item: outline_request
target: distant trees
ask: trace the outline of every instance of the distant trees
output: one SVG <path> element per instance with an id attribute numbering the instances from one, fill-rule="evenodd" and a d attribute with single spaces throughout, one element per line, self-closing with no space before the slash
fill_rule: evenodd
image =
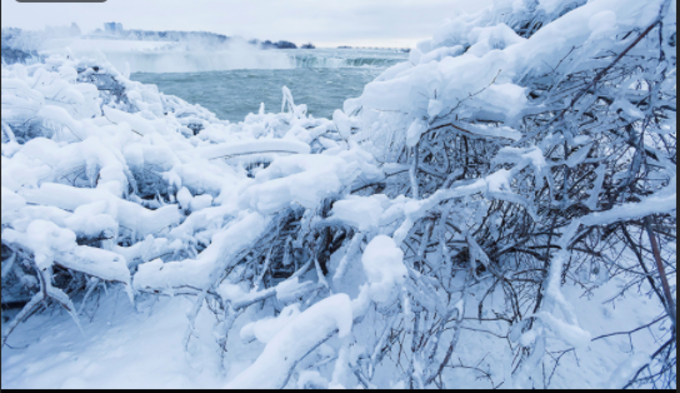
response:
<path id="1" fill-rule="evenodd" d="M 280 49 L 296 49 L 297 45 L 291 42 L 287 41 L 281 40 L 277 42 L 273 42 L 269 40 L 266 40 L 260 44 L 263 49 L 273 49 L 271 48 Z"/>

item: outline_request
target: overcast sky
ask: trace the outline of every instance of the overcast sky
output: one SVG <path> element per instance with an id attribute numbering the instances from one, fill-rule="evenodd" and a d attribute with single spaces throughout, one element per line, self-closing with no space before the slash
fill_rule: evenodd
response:
<path id="1" fill-rule="evenodd" d="M 435 27 L 446 18 L 462 12 L 473 12 L 489 4 L 493 0 L 108 0 L 104 3 L 19 3 L 14 0 L 2 0 L 2 27 L 18 27 L 26 29 L 41 29 L 47 26 L 63 26 L 76 22 L 84 33 L 90 32 L 104 23 L 112 21 L 121 22 L 125 29 L 206 31 L 233 36 L 237 35 L 248 39 L 253 38 L 291 41 L 298 44 L 312 42 L 318 46 L 334 47 L 338 45 L 410 47 L 420 40 L 430 37 Z"/>

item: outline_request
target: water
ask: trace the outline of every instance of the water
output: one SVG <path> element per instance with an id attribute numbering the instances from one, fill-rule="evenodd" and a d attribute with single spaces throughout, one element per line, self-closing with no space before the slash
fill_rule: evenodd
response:
<path id="1" fill-rule="evenodd" d="M 382 70 L 374 68 L 344 68 L 340 69 L 326 68 L 314 69 L 308 68 L 277 70 L 236 70 L 193 73 L 137 73 L 131 75 L 131 79 L 146 83 L 156 84 L 161 92 L 177 96 L 191 103 L 197 103 L 215 113 L 219 118 L 235 122 L 242 121 L 247 114 L 252 112 L 257 113 L 261 102 L 265 103 L 265 112 L 277 112 L 281 110 L 282 94 L 282 86 L 286 86 L 291 90 L 296 104 L 306 103 L 309 113 L 316 117 L 330 117 L 335 109 L 341 108 L 345 99 L 361 95 L 364 85 L 376 78 Z"/>
<path id="2" fill-rule="evenodd" d="M 282 97 L 281 87 L 286 86 L 291 90 L 296 104 L 306 104 L 309 113 L 316 117 L 330 117 L 335 109 L 341 108 L 345 99 L 360 96 L 365 85 L 374 79 L 386 68 L 408 58 L 405 53 L 382 50 L 294 50 L 285 51 L 290 63 L 290 68 L 279 68 L 280 63 L 276 63 L 274 68 L 239 69 L 215 71 L 161 73 L 139 72 L 131 74 L 131 79 L 146 83 L 157 85 L 161 92 L 177 96 L 191 103 L 196 103 L 214 112 L 219 118 L 235 122 L 242 121 L 247 114 L 252 112 L 257 113 L 261 102 L 265 103 L 265 112 L 280 112 Z"/>

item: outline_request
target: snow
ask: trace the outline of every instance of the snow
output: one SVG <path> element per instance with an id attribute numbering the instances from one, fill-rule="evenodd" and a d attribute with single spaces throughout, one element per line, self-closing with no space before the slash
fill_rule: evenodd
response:
<path id="1" fill-rule="evenodd" d="M 596 212 L 582 218 L 581 222 L 586 225 L 604 225 L 616 220 L 631 219 L 647 216 L 658 213 L 676 210 L 677 198 L 675 182 L 675 177 L 673 177 L 671 184 L 654 196 L 646 198 L 640 202 L 636 203 L 628 203 L 617 206 L 605 212 Z"/>
<path id="2" fill-rule="evenodd" d="M 534 314 L 547 324 L 552 331 L 556 334 L 559 339 L 563 340 L 570 345 L 577 349 L 582 348 L 588 345 L 591 339 L 591 334 L 577 326 L 570 325 L 556 318 L 548 312 L 538 312 L 540 313 Z M 523 346 L 528 346 L 523 342 Z"/>
<path id="3" fill-rule="evenodd" d="M 277 299 L 285 304 L 295 301 L 316 287 L 315 283 L 308 281 L 300 282 L 297 276 L 286 280 L 278 284 L 275 288 Z"/>
<path id="4" fill-rule="evenodd" d="M 538 8 L 543 10 L 547 13 L 551 13 L 555 11 L 561 4 L 564 1 L 560 0 L 540 0 L 538 3 Z"/>
<path id="5" fill-rule="evenodd" d="M 617 17 L 615 12 L 609 11 L 603 11 L 591 17 L 588 23 L 588 27 L 592 32 L 592 37 L 603 36 L 616 30 L 616 23 Z"/>
<path id="6" fill-rule="evenodd" d="M 118 224 L 112 216 L 106 213 L 108 207 L 106 201 L 101 201 L 79 206 L 75 209 L 72 215 L 64 219 L 64 223 L 66 227 L 72 230 L 79 235 L 83 237 L 96 237 L 102 233 L 114 235 L 118 232 Z"/>
<path id="7" fill-rule="evenodd" d="M 336 110 L 333 114 L 333 121 L 337 126 L 341 136 L 345 139 L 348 139 L 351 135 L 351 125 L 349 117 L 345 113 L 340 110 Z"/>
<path id="8" fill-rule="evenodd" d="M 352 312 L 350 298 L 345 294 L 337 294 L 320 301 L 294 318 L 268 342 L 264 350 L 254 363 L 235 377 L 225 388 L 232 389 L 267 388 L 283 388 L 288 381 L 291 370 L 306 354 L 337 332 L 339 337 L 343 337 L 349 333 L 352 327 Z M 263 380 L 262 375 L 267 375 Z"/>
<path id="9" fill-rule="evenodd" d="M 406 145 L 410 147 L 414 147 L 418 143 L 420 139 L 422 134 L 427 131 L 427 124 L 421 119 L 416 119 L 411 124 L 407 130 L 406 141 Z"/>
<path id="10" fill-rule="evenodd" d="M 407 272 L 406 268 L 403 264 L 403 251 L 397 247 L 393 239 L 383 235 L 379 235 L 372 239 L 367 246 L 361 258 L 362 264 L 367 277 L 370 284 L 369 291 L 371 299 L 379 303 L 388 302 L 396 296 L 395 287 L 403 284 L 407 276 Z"/>
<path id="11" fill-rule="evenodd" d="M 202 359 L 189 359 L 184 352 L 182 341 L 186 328 L 185 312 L 192 304 L 191 298 L 159 298 L 153 308 L 148 300 L 137 313 L 130 304 L 119 297 L 114 308 L 114 298 L 103 301 L 96 317 L 90 322 L 89 318 L 80 318 L 85 335 L 80 333 L 68 316 L 57 313 L 57 319 L 50 322 L 50 315 L 38 315 L 24 323 L 10 338 L 9 342 L 15 349 L 4 347 L 2 353 L 3 387 L 9 388 L 18 387 L 38 388 L 78 386 L 85 388 L 150 388 L 164 386 L 171 388 L 218 388 L 230 381 L 235 375 L 223 376 L 216 366 L 219 362 L 210 345 L 210 331 L 215 319 L 208 315 L 203 316 L 196 326 L 202 333 L 201 349 Z M 576 365 L 575 356 L 565 355 L 560 363 L 564 369 L 559 368 L 554 378 L 555 386 L 570 386 L 576 388 L 622 386 L 624 378 L 649 356 L 644 353 L 630 354 L 628 338 L 624 336 L 615 336 L 609 339 L 593 341 L 588 347 L 577 352 L 580 366 Z M 573 291 L 575 305 L 585 326 L 594 336 L 611 332 L 611 325 L 621 330 L 627 330 L 652 320 L 660 309 L 650 300 L 642 298 L 616 302 L 615 306 L 601 303 L 617 291 L 616 282 L 610 282 L 604 286 L 597 297 L 590 300 L 579 298 L 580 291 Z M 494 351 L 501 340 L 477 337 L 463 330 L 460 351 L 470 353 Z M 250 363 L 242 347 L 232 349 L 232 369 L 238 370 Z M 458 382 L 461 386 L 488 387 L 472 376 L 460 374 Z M 653 345 L 653 339 L 633 336 L 634 343 L 641 348 Z M 613 373 L 623 363 L 625 373 Z M 255 380 L 264 381 L 269 374 L 261 374 Z M 34 344 L 36 334 L 41 340 Z M 294 381 L 290 381 L 287 386 L 294 387 Z M 32 344 L 20 350 L 26 344 Z"/>
<path id="12" fill-rule="evenodd" d="M 139 114 L 131 114 L 109 107 L 104 107 L 104 116 L 114 124 L 125 123 L 129 126 L 132 132 L 142 135 L 149 135 L 161 130 L 163 128 L 157 129 L 154 127 Z"/>
<path id="13" fill-rule="evenodd" d="M 298 389 L 326 389 L 329 387 L 329 383 L 327 379 L 322 376 L 316 371 L 302 371 L 298 380 Z"/>
<path id="14" fill-rule="evenodd" d="M 369 197 L 349 196 L 346 199 L 335 202 L 331 211 L 331 218 L 328 219 L 333 221 L 338 220 L 358 228 L 361 232 L 366 232 L 379 227 L 384 210 L 390 203 L 385 195 L 374 195 Z"/>
<path id="15" fill-rule="evenodd" d="M 305 143 L 295 140 L 289 140 L 281 139 L 269 140 L 259 139 L 252 141 L 245 141 L 238 143 L 234 143 L 218 144 L 205 147 L 198 150 L 197 154 L 205 158 L 210 159 L 250 154 L 254 154 L 272 152 L 276 152 L 304 154 L 308 154 L 310 150 L 309 146 Z"/>
<path id="16" fill-rule="evenodd" d="M 224 263 L 229 261 L 228 257 L 240 251 L 248 244 L 261 235 L 266 227 L 266 218 L 254 212 L 243 215 L 230 223 L 225 231 L 220 232 L 213 236 L 210 246 L 200 253 L 196 259 L 192 259 L 164 263 L 159 259 L 140 265 L 137 273 L 134 278 L 134 285 L 138 290 L 147 288 L 173 291 L 172 287 L 176 286 L 189 285 L 197 288 L 206 289 L 214 281 L 221 268 L 227 267 Z"/>
<path id="17" fill-rule="evenodd" d="M 621 389 L 627 382 L 633 378 L 638 369 L 652 361 L 649 355 L 645 353 L 637 353 L 630 356 L 619 365 L 612 373 L 608 381 L 602 385 L 602 388 L 607 389 Z"/>
<path id="18" fill-rule="evenodd" d="M 485 178 L 490 192 L 502 192 L 511 190 L 509 182 L 512 172 L 508 170 L 502 169 Z"/>
<path id="19" fill-rule="evenodd" d="M 23 343 L 30 344 L 24 349 L 4 348 L 2 352 L 3 387 L 55 388 L 150 388 L 163 386 L 170 388 L 189 388 L 194 387 L 215 388 L 220 386 L 221 377 L 215 367 L 205 366 L 194 368 L 186 357 L 181 343 L 187 319 L 182 312 L 174 312 L 188 307 L 189 303 L 186 299 L 176 298 L 171 300 L 161 299 L 151 312 L 136 314 L 128 302 L 107 300 L 100 307 L 109 309 L 92 322 L 83 321 L 83 335 L 74 327 L 73 322 L 63 317 L 56 323 L 49 323 L 48 317 L 40 316 L 24 330 L 18 330 L 10 342 L 18 348 L 23 348 Z M 39 343 L 33 343 L 32 338 L 36 333 L 42 337 Z M 22 363 L 30 364 L 30 367 L 19 367 Z M 127 334 L 133 330 L 135 334 Z"/>
<path id="20" fill-rule="evenodd" d="M 55 262 L 64 267 L 87 273 L 105 280 L 116 281 L 130 285 L 130 275 L 125 258 L 113 252 L 97 248 L 76 245 L 76 234 L 68 229 L 61 228 L 50 221 L 37 219 L 30 222 L 24 234 L 11 229 L 3 230 L 3 239 L 8 242 L 18 244 L 24 247 L 34 255 L 36 264 L 42 271 L 50 268 Z"/>
<path id="21" fill-rule="evenodd" d="M 1 191 L 2 205 L 2 222 L 5 222 L 13 217 L 15 212 L 19 211 L 20 209 L 24 207 L 26 203 L 25 200 L 14 192 L 8 189 L 3 186 Z"/>
<path id="22" fill-rule="evenodd" d="M 310 208 L 317 206 L 320 201 L 334 194 L 338 193 L 360 173 L 359 165 L 355 162 L 348 162 L 339 157 L 320 155 L 302 155 L 283 157 L 277 160 L 265 169 L 257 173 L 254 183 L 245 189 L 240 196 L 240 206 L 249 207 L 263 213 L 271 213 L 295 204 Z"/>
<path id="23" fill-rule="evenodd" d="M 149 210 L 137 204 L 114 197 L 109 190 L 99 187 L 95 189 L 81 189 L 55 183 L 43 183 L 40 188 L 24 191 L 23 195 L 27 202 L 46 205 L 51 205 L 63 209 L 75 211 L 78 207 L 104 200 L 108 202 L 106 207 L 121 225 L 133 230 L 141 236 L 155 233 L 171 225 L 178 223 L 180 219 L 177 207 L 172 205 L 165 206 L 155 210 Z M 118 184 L 113 184 L 118 188 Z"/>
<path id="24" fill-rule="evenodd" d="M 529 39 L 521 38 L 505 24 L 487 27 L 476 27 L 481 20 L 494 17 L 488 9 L 479 13 L 444 23 L 435 33 L 433 39 L 422 42 L 411 53 L 411 65 L 400 72 L 389 70 L 382 76 L 366 86 L 361 97 L 352 101 L 353 105 L 373 109 L 364 112 L 359 116 L 362 126 L 370 127 L 384 111 L 398 111 L 407 114 L 402 121 L 405 125 L 419 120 L 420 114 L 408 108 L 428 108 L 428 99 L 437 98 L 444 108 L 438 112 L 447 113 L 452 108 L 466 107 L 465 116 L 478 116 L 490 120 L 511 120 L 519 115 L 527 103 L 524 89 L 516 84 L 516 79 L 529 73 L 540 74 L 548 64 L 555 64 L 566 55 L 570 48 L 611 34 L 610 29 L 626 30 L 626 26 L 648 25 L 656 14 L 658 1 L 645 5 L 636 3 L 629 6 L 624 2 L 603 0 L 589 3 L 570 12 L 542 28 Z M 468 51 L 458 56 L 443 56 L 440 61 L 422 60 L 430 52 L 456 45 L 472 45 Z M 571 2 L 556 0 L 540 5 L 549 14 L 559 11 Z M 413 129 L 408 138 L 402 133 L 406 145 L 412 145 L 418 133 Z M 386 154 L 381 149 L 377 154 Z M 346 102 L 345 113 L 349 109 Z"/>
<path id="25" fill-rule="evenodd" d="M 75 248 L 76 235 L 70 230 L 61 228 L 49 221 L 39 220 L 35 220 L 27 227 L 25 235 L 10 229 L 3 233 L 3 237 L 6 241 L 19 243 L 29 249 L 34 255 L 37 266 L 42 270 L 46 269 L 52 265 L 56 254 L 69 253 Z"/>
<path id="26" fill-rule="evenodd" d="M 186 187 L 182 187 L 177 193 L 176 197 L 179 204 L 182 209 L 188 209 L 193 198 L 190 192 Z"/>
<path id="27" fill-rule="evenodd" d="M 292 304 L 292 305 L 285 307 L 277 317 L 273 318 L 264 318 L 258 321 L 249 323 L 242 328 L 240 334 L 242 340 L 249 341 L 250 337 L 256 338 L 259 341 L 264 344 L 268 343 L 273 338 L 288 324 L 293 321 L 300 313 L 300 304 Z"/>

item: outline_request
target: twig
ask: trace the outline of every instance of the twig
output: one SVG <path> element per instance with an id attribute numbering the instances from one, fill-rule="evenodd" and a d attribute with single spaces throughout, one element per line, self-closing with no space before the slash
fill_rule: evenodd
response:
<path id="1" fill-rule="evenodd" d="M 667 311 L 672 321 L 674 330 L 677 330 L 676 319 L 676 306 L 673 300 L 669 285 L 660 254 L 659 246 L 651 228 L 649 217 L 645 217 L 644 224 L 651 243 L 654 256 L 659 273 L 666 300 Z"/>

